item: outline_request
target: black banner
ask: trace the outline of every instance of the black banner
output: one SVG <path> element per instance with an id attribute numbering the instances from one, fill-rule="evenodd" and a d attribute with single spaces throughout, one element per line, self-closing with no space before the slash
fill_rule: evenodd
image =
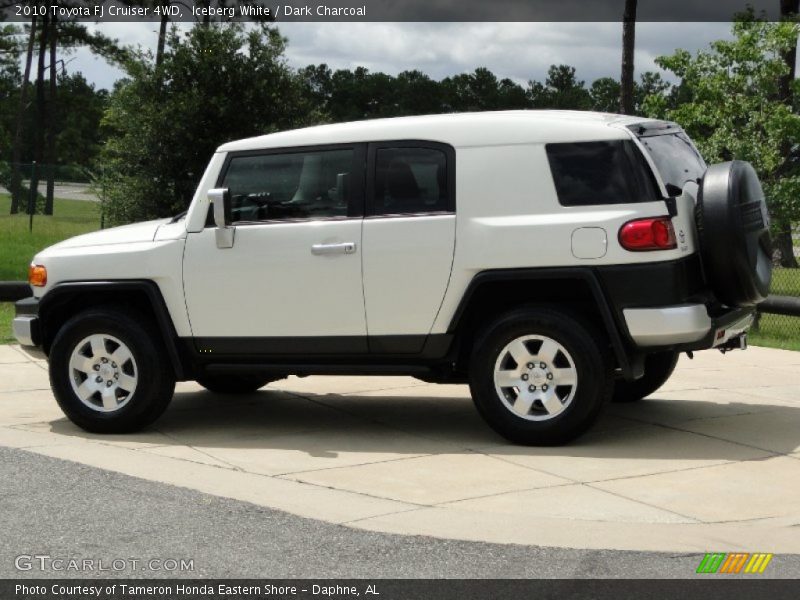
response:
<path id="1" fill-rule="evenodd" d="M 622 19 L 625 0 L 206 0 L 146 0 L 134 3 L 123 3 L 113 0 L 0 0 L 3 20 L 20 22 L 30 20 L 33 16 L 54 15 L 59 19 L 89 22 L 118 21 L 160 21 L 164 19 L 171 22 L 291 21 L 432 22 L 616 22 Z M 758 15 L 771 20 L 779 19 L 779 0 L 716 0 L 705 2 L 694 0 L 639 0 L 637 14 L 638 22 L 692 22 L 731 21 L 735 15 L 751 7 Z"/>
<path id="2" fill-rule="evenodd" d="M 778 600 L 797 598 L 798 582 L 793 580 L 769 580 L 737 578 L 699 578 L 687 580 L 358 580 L 156 580 L 152 579 L 132 580 L 93 579 L 77 580 L 0 580 L 0 597 L 4 600 L 196 600 L 240 599 L 257 600 L 355 600 L 452 600 L 573 599 L 616 600 L 628 598 L 660 600 L 675 599 L 729 600 L 767 598 Z"/>

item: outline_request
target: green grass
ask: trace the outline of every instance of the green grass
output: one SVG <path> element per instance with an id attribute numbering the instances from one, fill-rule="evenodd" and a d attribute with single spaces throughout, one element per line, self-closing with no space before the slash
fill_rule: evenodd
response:
<path id="1" fill-rule="evenodd" d="M 55 199 L 53 216 L 34 215 L 32 232 L 28 231 L 28 214 L 9 215 L 10 197 L 6 194 L 0 194 L 0 281 L 18 281 L 27 279 L 27 270 L 31 260 L 36 253 L 46 247 L 63 240 L 80 234 L 99 229 L 100 225 L 100 217 L 99 204 L 94 202 L 62 199 Z"/>
<path id="2" fill-rule="evenodd" d="M 800 351 L 800 317 L 792 317 L 780 315 L 762 314 L 757 327 L 751 328 L 748 334 L 748 343 L 757 346 L 762 346 L 789 350 Z"/>
<path id="3" fill-rule="evenodd" d="M 14 314 L 14 307 L 13 303 L 6 303 L 0 302 L 0 344 L 16 343 L 16 342 L 12 334 L 11 324 Z"/>
<path id="4" fill-rule="evenodd" d="M 780 295 L 800 297 L 800 269 L 793 269 L 777 268 L 773 270 L 773 276 L 771 286 L 771 293 L 775 295 Z"/>
<path id="5" fill-rule="evenodd" d="M 781 315 L 762 314 L 757 327 L 751 328 L 747 339 L 752 345 L 800 351 L 800 317 L 793 317 Z M 793 269 L 775 268 L 773 272 L 771 291 L 772 295 L 780 295 L 800 297 L 800 269 Z"/>
<path id="6" fill-rule="evenodd" d="M 32 233 L 28 229 L 28 214 L 9 215 L 10 197 L 6 194 L 0 194 L 0 281 L 27 281 L 27 270 L 33 256 L 43 248 L 73 236 L 99 229 L 100 223 L 99 205 L 93 202 L 61 199 L 55 199 L 53 216 L 34 215 Z M 6 344 L 15 342 L 11 330 L 11 323 L 14 313 L 14 304 L 0 302 L 0 344 Z"/>

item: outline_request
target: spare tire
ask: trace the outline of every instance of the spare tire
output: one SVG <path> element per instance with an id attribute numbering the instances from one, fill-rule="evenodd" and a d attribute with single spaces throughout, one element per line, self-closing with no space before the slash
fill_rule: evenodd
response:
<path id="1" fill-rule="evenodd" d="M 769 220 L 764 195 L 756 172 L 749 163 L 742 161 L 731 161 L 710 166 L 704 175 L 700 187 L 696 212 L 696 222 L 698 231 L 701 256 L 707 281 L 718 300 L 729 307 L 743 307 L 752 306 L 764 300 L 769 292 L 772 271 Z"/>

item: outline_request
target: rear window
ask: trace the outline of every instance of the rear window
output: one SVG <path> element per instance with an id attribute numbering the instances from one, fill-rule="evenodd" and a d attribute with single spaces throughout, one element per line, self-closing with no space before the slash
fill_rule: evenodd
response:
<path id="1" fill-rule="evenodd" d="M 632 140 L 613 140 L 609 141 L 547 144 L 546 150 L 559 201 L 562 206 L 577 206 L 619 204 L 653 201 L 660 198 L 650 169 L 639 150 Z"/>
<path id="2" fill-rule="evenodd" d="M 640 140 L 650 155 L 663 181 L 666 186 L 674 186 L 674 192 L 681 190 L 686 182 L 698 180 L 704 173 L 706 169 L 706 164 L 686 134 L 681 132 L 672 134 L 652 135 L 641 137 Z"/>

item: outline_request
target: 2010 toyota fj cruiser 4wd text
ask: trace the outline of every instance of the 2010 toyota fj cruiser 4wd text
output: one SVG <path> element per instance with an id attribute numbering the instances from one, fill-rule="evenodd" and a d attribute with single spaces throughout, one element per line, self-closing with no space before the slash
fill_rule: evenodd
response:
<path id="1" fill-rule="evenodd" d="M 469 383 L 476 406 L 491 427 L 511 441 L 526 444 L 561 444 L 591 426 L 606 399 L 633 402 L 655 391 L 673 373 L 679 352 L 742 346 L 757 303 L 767 295 L 771 276 L 767 211 L 758 178 L 749 164 L 736 161 L 707 167 L 687 135 L 674 123 L 606 114 L 550 111 L 516 111 L 402 118 L 313 127 L 224 144 L 212 158 L 186 215 L 86 234 L 55 245 L 37 254 L 29 271 L 34 297 L 18 302 L 13 328 L 21 345 L 41 346 L 48 355 L 52 391 L 67 417 L 86 430 L 111 433 L 137 430 L 156 420 L 170 402 L 176 380 L 195 380 L 214 393 L 250 392 L 290 374 L 412 375 L 426 381 Z"/>

